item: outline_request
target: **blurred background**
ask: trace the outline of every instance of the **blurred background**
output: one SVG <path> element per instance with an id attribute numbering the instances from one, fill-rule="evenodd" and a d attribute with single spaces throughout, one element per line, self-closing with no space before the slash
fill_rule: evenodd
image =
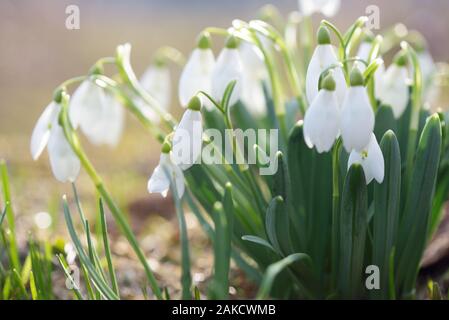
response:
<path id="1" fill-rule="evenodd" d="M 158 47 L 166 45 L 176 47 L 187 56 L 194 45 L 197 32 L 208 26 L 228 27 L 234 18 L 248 20 L 257 16 L 258 9 L 270 0 L 229 0 L 225 1 L 175 0 L 122 1 L 112 0 L 39 0 L 1 0 L 0 5 L 0 158 L 6 159 L 12 178 L 15 210 L 18 217 L 18 228 L 27 231 L 35 225 L 27 219 L 39 211 L 51 211 L 58 212 L 60 195 L 70 192 L 70 185 L 59 184 L 52 176 L 46 153 L 36 162 L 32 161 L 29 151 L 29 139 L 37 118 L 52 97 L 53 89 L 68 78 L 85 74 L 98 58 L 113 55 L 116 45 L 129 42 L 133 45 L 132 63 L 137 74 L 141 75 L 152 59 L 152 55 Z M 146 184 L 159 156 L 159 147 L 139 125 L 128 116 L 126 133 L 119 147 L 114 150 L 107 148 L 86 148 L 119 203 L 136 215 L 146 216 L 151 211 L 170 211 L 170 204 L 147 194 Z M 379 5 L 381 28 L 386 28 L 397 22 L 402 22 L 411 29 L 417 29 L 423 33 L 429 42 L 430 50 L 436 61 L 449 61 L 448 39 L 449 23 L 449 0 L 342 0 L 342 7 L 339 14 L 331 20 L 340 28 L 346 28 L 359 16 L 364 14 L 368 5 Z M 81 30 L 67 30 L 65 26 L 67 15 L 65 11 L 68 5 L 76 5 L 80 8 Z M 94 189 L 83 172 L 77 182 L 83 200 L 88 207 L 94 205 Z M 284 16 L 299 7 L 296 0 L 278 0 L 273 2 Z M 173 67 L 172 78 L 175 95 L 179 68 Z M 179 114 L 180 108 L 174 95 L 171 110 Z M 315 24 L 319 23 L 321 16 L 314 16 Z M 159 234 L 156 243 L 164 241 Z"/>

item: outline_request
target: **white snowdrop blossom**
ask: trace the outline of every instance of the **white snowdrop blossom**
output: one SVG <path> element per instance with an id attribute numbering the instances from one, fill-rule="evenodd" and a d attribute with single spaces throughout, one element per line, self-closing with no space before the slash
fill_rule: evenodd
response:
<path id="1" fill-rule="evenodd" d="M 374 133 L 372 133 L 369 144 L 360 152 L 353 150 L 350 154 L 348 161 L 348 170 L 355 162 L 361 165 L 365 174 L 366 184 L 369 184 L 374 178 L 378 183 L 382 183 L 384 178 L 384 158 Z"/>
<path id="2" fill-rule="evenodd" d="M 363 77 L 359 70 L 356 67 L 351 73 L 350 81 L 351 85 L 347 91 L 343 102 L 341 114 L 341 132 L 344 146 L 347 151 L 350 152 L 354 149 L 357 151 L 361 151 L 369 143 L 374 127 L 375 117 L 366 90 Z"/>
<path id="3" fill-rule="evenodd" d="M 425 89 L 429 87 L 431 80 L 437 69 L 434 61 L 432 56 L 429 51 L 425 50 L 421 50 L 421 51 L 417 53 L 417 55 L 422 74 L 422 77 Z"/>
<path id="4" fill-rule="evenodd" d="M 262 83 L 263 84 L 268 78 L 268 73 L 264 61 L 263 55 L 258 47 L 248 42 L 243 42 L 239 48 L 240 55 L 243 66 L 243 81 L 241 99 L 252 115 L 257 117 L 266 114 L 266 102 Z"/>
<path id="5" fill-rule="evenodd" d="M 196 96 L 188 103 L 188 109 L 185 111 L 179 124 L 175 130 L 172 141 L 173 144 L 172 149 L 172 161 L 183 170 L 186 170 L 196 163 L 199 158 L 200 158 L 202 149 L 202 138 L 203 130 L 201 110 L 201 100 Z"/>
<path id="6" fill-rule="evenodd" d="M 339 111 L 339 107 L 335 91 L 335 82 L 330 74 L 324 79 L 322 88 L 306 112 L 304 119 L 304 139 L 309 148 L 313 148 L 315 146 L 319 153 L 328 152 L 332 147 L 339 134 L 340 127 L 339 120 L 340 116 Z"/>
<path id="7" fill-rule="evenodd" d="M 386 70 L 382 80 L 375 84 L 380 86 L 379 98 L 383 104 L 391 106 L 396 119 L 400 117 L 406 109 L 409 97 L 408 78 L 408 71 L 404 59 L 406 58 L 401 56 Z"/>
<path id="8" fill-rule="evenodd" d="M 318 93 L 318 86 L 321 73 L 331 66 L 339 62 L 338 61 L 334 48 L 330 43 L 330 36 L 328 31 L 325 27 L 321 27 L 318 33 L 318 44 L 311 58 L 306 75 L 306 94 L 308 102 L 312 103 Z M 344 98 L 346 90 L 346 83 L 342 68 L 334 68 L 334 72 L 333 76 L 336 83 L 336 93 L 339 104 L 341 104 Z"/>
<path id="9" fill-rule="evenodd" d="M 92 143 L 96 145 L 106 144 L 112 146 L 116 146 L 121 138 L 124 125 L 124 111 L 122 107 L 114 97 L 103 88 L 89 80 L 85 80 L 77 89 L 74 93 L 70 101 L 69 108 L 69 117 L 72 124 L 75 129 L 79 127 L 89 140 Z M 98 84 L 102 84 L 101 80 L 97 80 Z"/>
<path id="10" fill-rule="evenodd" d="M 175 184 L 174 188 L 175 188 L 178 197 L 181 198 L 184 193 L 185 187 L 184 176 L 182 170 L 178 166 L 173 163 L 172 158 L 172 154 L 170 150 L 170 146 L 164 144 L 162 152 L 160 156 L 159 164 L 154 170 L 149 180 L 147 185 L 149 193 L 160 193 L 164 197 L 166 197 L 169 189 L 171 181 Z"/>
<path id="11" fill-rule="evenodd" d="M 310 16 L 315 13 L 321 13 L 327 17 L 331 17 L 335 15 L 338 11 L 340 7 L 340 0 L 298 0 L 299 8 L 301 13 L 305 16 Z"/>
<path id="12" fill-rule="evenodd" d="M 179 84 L 179 98 L 181 106 L 186 107 L 192 97 L 196 95 L 199 91 L 203 91 L 209 94 L 211 93 L 211 83 L 212 71 L 215 64 L 215 58 L 210 46 L 209 40 L 207 35 L 203 35 L 200 39 L 197 48 L 193 50 L 181 74 Z M 210 100 L 203 97 L 201 97 L 206 108 L 209 110 L 213 110 L 213 105 Z"/>
<path id="13" fill-rule="evenodd" d="M 36 124 L 31 137 L 31 143 L 30 147 L 33 160 L 37 160 L 45 148 L 47 147 L 51 169 L 56 179 L 61 182 L 74 182 L 79 174 L 80 168 L 80 161 L 72 149 L 65 137 L 63 129 L 58 122 L 58 118 L 61 107 L 57 102 L 51 102 L 43 111 Z"/>
<path id="14" fill-rule="evenodd" d="M 212 72 L 212 97 L 218 102 L 220 102 L 226 89 L 230 82 L 236 81 L 236 84 L 230 98 L 229 105 L 232 106 L 239 100 L 242 90 L 243 68 L 237 44 L 237 40 L 233 37 L 230 37 L 227 42 L 225 48 L 223 48 L 219 55 Z"/>
<path id="15" fill-rule="evenodd" d="M 167 110 L 169 109 L 171 101 L 171 79 L 169 70 L 167 66 L 164 62 L 158 61 L 155 63 L 150 65 L 141 77 L 140 82 L 143 88 L 158 102 L 162 109 Z"/>

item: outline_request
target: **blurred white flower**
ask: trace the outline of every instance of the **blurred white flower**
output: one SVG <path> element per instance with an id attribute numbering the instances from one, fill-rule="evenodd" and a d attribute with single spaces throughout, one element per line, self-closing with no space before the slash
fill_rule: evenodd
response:
<path id="1" fill-rule="evenodd" d="M 80 162 L 78 158 L 67 141 L 62 128 L 58 122 L 58 118 L 61 107 L 57 102 L 51 102 L 45 109 L 39 118 L 32 133 L 30 149 L 33 159 L 37 160 L 47 145 L 47 147 L 51 168 L 56 179 L 62 182 L 75 181 L 80 171 Z"/>
<path id="2" fill-rule="evenodd" d="M 323 81 L 323 87 L 307 110 L 304 119 L 304 139 L 309 148 L 313 148 L 315 146 L 319 153 L 328 152 L 332 147 L 339 134 L 340 127 L 339 120 L 339 108 L 335 90 L 335 82 L 330 74 Z"/>
<path id="3" fill-rule="evenodd" d="M 142 86 L 160 105 L 162 109 L 167 110 L 169 109 L 171 101 L 171 79 L 169 70 L 166 64 L 159 61 L 155 63 L 150 65 L 147 69 L 142 76 L 140 80 Z"/>
<path id="4" fill-rule="evenodd" d="M 315 13 L 321 13 L 326 16 L 330 17 L 335 15 L 338 11 L 340 7 L 340 0 L 298 0 L 299 8 L 301 13 L 306 16 L 310 16 Z"/>
<path id="5" fill-rule="evenodd" d="M 258 47 L 248 42 L 244 41 L 239 48 L 240 55 L 243 66 L 243 81 L 241 99 L 251 114 L 257 117 L 266 114 L 266 102 L 263 88 L 263 84 L 268 79 L 268 75 L 264 61 L 263 55 Z"/>
<path id="6" fill-rule="evenodd" d="M 186 170 L 192 166 L 201 157 L 202 143 L 202 137 L 203 131 L 201 109 L 201 100 L 195 95 L 188 104 L 188 108 L 184 113 L 182 118 L 175 130 L 172 142 L 173 143 L 172 150 L 172 161 L 183 170 Z"/>
<path id="7" fill-rule="evenodd" d="M 321 73 L 329 67 L 338 63 L 338 60 L 334 48 L 330 43 L 330 36 L 328 31 L 325 27 L 321 27 L 318 33 L 318 44 L 313 54 L 307 70 L 306 79 L 306 94 L 309 104 L 312 103 L 318 93 L 318 85 Z M 336 93 L 339 104 L 343 101 L 346 89 L 346 81 L 342 69 L 337 67 L 334 70 L 333 76 L 336 83 Z"/>
<path id="8" fill-rule="evenodd" d="M 359 70 L 356 67 L 351 73 L 351 85 L 348 89 L 345 96 L 342 107 L 341 122 L 341 132 L 344 146 L 347 151 L 350 152 L 354 149 L 357 151 L 361 151 L 369 143 L 374 127 L 375 117 L 366 90 L 363 77 Z"/>
<path id="9" fill-rule="evenodd" d="M 238 48 L 237 41 L 234 37 L 230 37 L 227 42 L 225 48 L 223 48 L 219 55 L 212 72 L 212 97 L 218 102 L 220 102 L 229 83 L 235 80 L 236 84 L 230 98 L 229 105 L 232 106 L 239 100 L 242 89 L 242 78 L 243 68 Z"/>
<path id="10" fill-rule="evenodd" d="M 39 212 L 34 215 L 34 221 L 36 225 L 39 229 L 47 229 L 51 226 L 52 222 L 52 218 L 50 214 L 47 212 Z"/>
<path id="11" fill-rule="evenodd" d="M 396 59 L 394 63 L 389 66 L 384 75 L 382 80 L 375 84 L 380 85 L 378 98 L 380 99 L 383 104 L 391 106 L 396 119 L 402 115 L 407 106 L 409 98 L 408 75 L 408 71 L 404 59 L 407 59 L 401 56 Z"/>
<path id="12" fill-rule="evenodd" d="M 110 93 L 106 92 L 104 88 L 96 84 L 89 80 L 85 80 L 77 89 L 74 93 L 70 101 L 69 108 L 69 117 L 72 124 L 75 129 L 79 126 L 90 142 L 96 145 L 106 144 L 112 146 L 116 146 L 121 138 L 124 124 L 124 111 L 122 107 Z"/>
<path id="13" fill-rule="evenodd" d="M 369 144 L 359 152 L 353 150 L 350 154 L 348 161 L 348 171 L 352 164 L 357 163 L 361 165 L 364 171 L 366 182 L 368 185 L 374 178 L 378 183 L 382 183 L 384 178 L 384 158 L 381 150 L 374 134 L 375 133 L 371 133 Z"/>
<path id="14" fill-rule="evenodd" d="M 425 89 L 427 89 L 428 88 L 433 77 L 437 70 L 436 65 L 434 61 L 432 56 L 428 50 L 422 50 L 417 53 L 417 55 L 422 74 L 422 77 Z"/>
<path id="15" fill-rule="evenodd" d="M 199 91 L 203 91 L 209 94 L 211 93 L 211 82 L 212 72 L 215 62 L 214 54 L 210 48 L 210 44 L 207 35 L 203 35 L 199 40 L 198 47 L 194 49 L 181 74 L 179 84 L 179 99 L 182 107 L 186 107 L 192 97 L 194 97 Z M 201 97 L 206 108 L 209 110 L 213 110 L 213 105 L 211 101 L 205 97 Z"/>
<path id="16" fill-rule="evenodd" d="M 178 166 L 174 164 L 171 158 L 172 157 L 170 147 L 166 148 L 166 145 L 164 145 L 163 150 L 160 156 L 160 160 L 158 166 L 154 170 L 148 182 L 148 191 L 151 193 L 160 193 L 165 198 L 170 187 L 170 181 L 174 182 L 178 197 L 181 198 L 184 193 L 185 187 L 184 176 L 182 170 Z"/>

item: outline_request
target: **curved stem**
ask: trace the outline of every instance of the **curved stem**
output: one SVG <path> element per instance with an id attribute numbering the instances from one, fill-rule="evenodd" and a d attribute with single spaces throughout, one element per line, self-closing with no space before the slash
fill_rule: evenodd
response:
<path id="1" fill-rule="evenodd" d="M 162 294 L 154 275 L 148 263 L 144 254 L 140 248 L 133 232 L 127 221 L 123 212 L 118 207 L 113 200 L 110 194 L 104 185 L 102 180 L 96 171 L 94 167 L 83 150 L 76 134 L 73 130 L 69 121 L 68 114 L 68 106 L 69 98 L 66 93 L 62 93 L 62 99 L 61 103 L 62 109 L 60 115 L 60 123 L 64 131 L 65 136 L 75 154 L 77 155 L 83 167 L 94 184 L 97 190 L 108 206 L 114 218 L 136 254 L 143 266 L 151 287 L 155 295 L 159 299 L 163 299 Z"/>
<path id="2" fill-rule="evenodd" d="M 340 158 L 339 160 L 341 145 L 341 138 L 339 138 L 335 144 L 333 148 L 332 155 L 333 177 L 332 200 L 332 258 L 332 274 L 331 279 L 332 287 L 336 287 L 337 276 L 338 268 L 338 252 L 339 244 L 338 246 L 339 232 L 339 220 L 340 198 L 340 193 L 339 189 L 340 185 Z"/>

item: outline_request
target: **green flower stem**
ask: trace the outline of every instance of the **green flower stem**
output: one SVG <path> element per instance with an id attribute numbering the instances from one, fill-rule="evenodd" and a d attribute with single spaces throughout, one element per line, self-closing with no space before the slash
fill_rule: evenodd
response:
<path id="1" fill-rule="evenodd" d="M 305 103 L 299 76 L 294 63 L 292 55 L 286 43 L 281 35 L 270 25 L 265 22 L 261 21 L 251 21 L 249 25 L 253 30 L 260 32 L 266 36 L 274 42 L 278 46 L 281 53 L 283 59 L 287 67 L 287 76 L 291 85 L 291 88 L 297 100 L 300 110 L 303 116 L 305 113 Z"/>
<path id="2" fill-rule="evenodd" d="M 182 67 L 186 64 L 186 60 L 183 54 L 177 49 L 173 47 L 169 46 L 163 46 L 157 50 L 155 55 L 158 56 L 165 58 L 171 61 L 177 65 L 177 66 Z"/>
<path id="3" fill-rule="evenodd" d="M 402 42 L 401 45 L 402 49 L 406 51 L 412 64 L 414 72 L 413 75 L 413 81 L 411 101 L 411 117 L 410 122 L 409 137 L 407 146 L 406 165 L 406 181 L 407 185 L 410 183 L 413 170 L 413 166 L 419 123 L 419 118 L 422 101 L 422 76 L 421 69 L 419 63 L 418 58 L 414 49 L 406 42 Z"/>
<path id="4" fill-rule="evenodd" d="M 125 84 L 129 86 L 132 91 L 138 96 L 143 99 L 146 103 L 152 107 L 155 111 L 162 119 L 170 129 L 174 129 L 177 123 L 170 113 L 164 110 L 156 100 L 142 87 L 135 74 L 131 66 L 130 59 L 130 51 L 131 49 L 129 44 L 125 44 L 117 48 L 117 53 L 116 64 L 120 75 Z"/>
<path id="5" fill-rule="evenodd" d="M 340 185 L 340 159 L 339 159 L 342 142 L 340 137 L 336 142 L 333 148 L 332 155 L 333 176 L 332 181 L 333 181 L 332 196 L 332 255 L 331 259 L 332 263 L 331 284 L 334 289 L 337 285 L 338 263 L 338 249 L 339 247 L 338 242 L 339 236 L 338 232 L 339 228 L 339 223 L 340 193 L 339 189 Z"/>
<path id="6" fill-rule="evenodd" d="M 68 117 L 68 106 L 69 98 L 65 91 L 62 95 L 62 100 L 61 102 L 62 108 L 60 116 L 60 122 L 67 140 L 78 157 L 82 165 L 94 184 L 97 190 L 108 206 L 115 220 L 121 229 L 143 266 L 151 287 L 155 295 L 158 299 L 162 299 L 162 293 L 157 283 L 154 275 L 146 259 L 144 254 L 141 250 L 131 228 L 128 223 L 123 212 L 118 207 L 115 203 L 105 187 L 101 178 L 96 171 L 94 167 L 81 147 L 78 137 L 71 127 Z"/>

